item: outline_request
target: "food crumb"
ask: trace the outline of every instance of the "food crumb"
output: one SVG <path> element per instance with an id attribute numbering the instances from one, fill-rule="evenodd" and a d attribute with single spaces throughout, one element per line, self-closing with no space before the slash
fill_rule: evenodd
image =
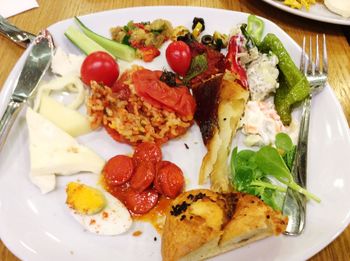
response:
<path id="1" fill-rule="evenodd" d="M 138 230 L 134 232 L 133 233 L 132 235 L 136 237 L 141 235 L 142 233 L 142 232 Z"/>
<path id="2" fill-rule="evenodd" d="M 103 219 L 107 219 L 109 215 L 107 214 L 109 213 L 104 211 L 102 214 Z"/>
<path id="3" fill-rule="evenodd" d="M 189 147 L 185 142 L 184 144 L 187 150 L 188 148 L 189 150 Z"/>

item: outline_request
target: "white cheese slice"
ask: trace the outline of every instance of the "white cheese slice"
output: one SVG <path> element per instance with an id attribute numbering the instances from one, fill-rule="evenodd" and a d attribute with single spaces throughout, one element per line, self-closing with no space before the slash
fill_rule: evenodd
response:
<path id="1" fill-rule="evenodd" d="M 52 59 L 51 66 L 52 72 L 61 76 L 70 74 L 76 76 L 76 77 L 80 77 L 80 69 L 83 62 L 85 58 L 85 56 L 79 55 L 75 55 L 70 53 L 66 53 L 61 47 L 57 47 L 56 50 L 55 54 Z"/>
<path id="2" fill-rule="evenodd" d="M 335 13 L 340 15 L 346 18 L 350 17 L 350 1 L 346 0 L 325 0 L 324 3 L 328 9 Z"/>
<path id="3" fill-rule="evenodd" d="M 90 149 L 80 144 L 71 136 L 56 126 L 44 117 L 29 108 L 27 110 L 26 117 L 29 133 L 30 149 L 31 177 L 45 176 L 54 174 L 63 175 L 69 175 L 81 172 L 92 172 L 98 174 L 100 173 L 105 163 L 103 159 Z M 52 180 L 50 184 L 42 179 L 39 180 L 34 178 L 34 183 L 40 187 L 44 191 L 48 192 L 47 190 L 52 187 Z"/>
<path id="4" fill-rule="evenodd" d="M 41 99 L 41 103 L 39 113 L 52 122 L 57 126 L 72 136 L 75 137 L 91 132 L 90 123 L 88 118 L 77 111 L 67 107 L 61 103 L 50 97 L 44 94 Z"/>
<path id="5" fill-rule="evenodd" d="M 35 176 L 35 174 L 31 173 L 30 174 L 30 179 L 32 183 L 36 185 L 40 189 L 43 194 L 45 194 L 55 189 L 56 183 L 56 178 L 55 174 L 52 174 L 40 176 Z"/>

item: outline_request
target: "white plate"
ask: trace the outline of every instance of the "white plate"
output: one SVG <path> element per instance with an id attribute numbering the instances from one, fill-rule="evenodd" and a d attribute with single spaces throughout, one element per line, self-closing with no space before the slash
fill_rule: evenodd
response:
<path id="1" fill-rule="evenodd" d="M 316 4 L 311 6 L 309 11 L 308 12 L 305 8 L 298 10 L 300 9 L 295 9 L 285 5 L 283 2 L 274 0 L 262 0 L 265 2 L 280 9 L 293 14 L 314 20 L 330 23 L 335 24 L 346 25 L 350 25 L 350 18 L 345 18 L 337 14 L 330 11 L 325 5 L 320 3 L 316 3 Z"/>
<path id="2" fill-rule="evenodd" d="M 96 176 L 86 175 L 79 175 L 72 177 L 60 178 L 57 189 L 47 195 L 41 195 L 38 189 L 30 183 L 28 176 L 29 170 L 28 134 L 22 112 L 13 130 L 4 149 L 0 155 L 0 235 L 2 240 L 13 253 L 23 260 L 45 261 L 100 260 L 161 260 L 160 249 L 160 235 L 147 223 L 135 223 L 130 231 L 123 235 L 112 237 L 101 237 L 86 232 L 69 214 L 64 204 L 65 198 L 64 187 L 68 180 L 82 179 L 91 182 L 96 181 Z M 315 98 L 311 121 L 308 188 L 322 199 L 322 203 L 318 204 L 310 202 L 308 206 L 307 224 L 304 234 L 295 238 L 283 236 L 269 238 L 217 257 L 214 260 L 303 260 L 313 255 L 332 241 L 348 225 L 350 218 L 350 201 L 346 200 L 350 195 L 350 177 L 347 170 L 350 151 L 350 141 L 348 127 L 340 106 L 329 86 Z M 233 26 L 246 21 L 247 14 L 216 9 L 187 7 L 147 7 L 115 10 L 85 16 L 81 19 L 95 31 L 107 36 L 110 26 L 126 24 L 129 20 L 140 21 L 149 21 L 160 17 L 171 20 L 174 25 L 191 26 L 193 16 L 203 17 L 206 22 L 206 31 L 210 33 L 216 30 L 228 33 Z M 197 174 L 205 151 L 198 128 L 194 125 L 183 138 L 169 142 L 162 148 L 165 158 L 178 164 L 191 181 L 189 187 L 196 187 Z M 132 151 L 129 146 L 115 143 L 103 130 L 79 138 L 79 141 L 92 148 L 106 159 L 118 153 L 128 153 Z M 266 20 L 266 32 L 273 32 L 282 40 L 297 63 L 300 55 L 300 48 L 289 36 L 276 25 Z M 63 32 L 73 21 L 67 20 L 54 25 L 49 28 L 57 44 L 69 52 L 80 53 L 64 36 Z M 0 97 L 0 113 L 3 109 L 24 60 L 24 55 L 12 71 L 4 87 Z M 157 58 L 152 67 L 164 68 L 164 58 Z M 136 229 L 144 232 L 138 237 L 131 236 Z M 185 148 L 184 143 L 188 143 L 189 149 Z"/>

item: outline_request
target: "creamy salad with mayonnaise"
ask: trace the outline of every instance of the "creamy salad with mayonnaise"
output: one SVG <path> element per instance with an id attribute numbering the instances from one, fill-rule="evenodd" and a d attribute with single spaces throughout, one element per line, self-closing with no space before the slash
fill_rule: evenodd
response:
<path id="1" fill-rule="evenodd" d="M 249 46 L 247 39 L 243 37 L 244 41 L 237 55 L 241 65 L 245 67 L 250 94 L 250 99 L 246 105 L 244 115 L 241 120 L 240 123 L 241 132 L 245 135 L 244 144 L 249 147 L 254 146 L 261 146 L 274 144 L 276 135 L 281 132 L 284 132 L 289 134 L 293 140 L 296 140 L 298 130 L 297 126 L 294 122 L 289 127 L 284 126 L 275 108 L 272 97 L 279 86 L 278 79 L 279 75 L 279 71 L 277 67 L 279 61 L 277 56 L 271 52 L 267 53 L 260 53 L 256 46 Z M 239 25 L 231 31 L 231 35 L 243 35 Z"/>

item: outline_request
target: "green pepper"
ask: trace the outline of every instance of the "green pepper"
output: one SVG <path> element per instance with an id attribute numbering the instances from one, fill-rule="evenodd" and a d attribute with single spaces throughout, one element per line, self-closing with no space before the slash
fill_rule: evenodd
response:
<path id="1" fill-rule="evenodd" d="M 298 68 L 293 61 L 281 42 L 276 35 L 272 34 L 267 34 L 264 39 L 261 43 L 259 47 L 260 51 L 267 53 L 272 52 L 277 56 L 279 60 L 278 67 L 280 72 L 279 79 L 280 86 L 276 91 L 275 99 L 274 101 L 276 108 L 277 112 L 280 116 L 282 121 L 284 125 L 289 125 L 291 121 L 291 114 L 292 108 L 295 104 L 304 100 L 310 93 L 310 86 L 305 76 Z"/>
<path id="2" fill-rule="evenodd" d="M 256 45 L 260 45 L 259 44 L 262 38 L 262 35 L 264 31 L 264 22 L 259 18 L 254 15 L 250 15 L 248 16 L 247 31 L 249 34 L 253 39 Z"/>

